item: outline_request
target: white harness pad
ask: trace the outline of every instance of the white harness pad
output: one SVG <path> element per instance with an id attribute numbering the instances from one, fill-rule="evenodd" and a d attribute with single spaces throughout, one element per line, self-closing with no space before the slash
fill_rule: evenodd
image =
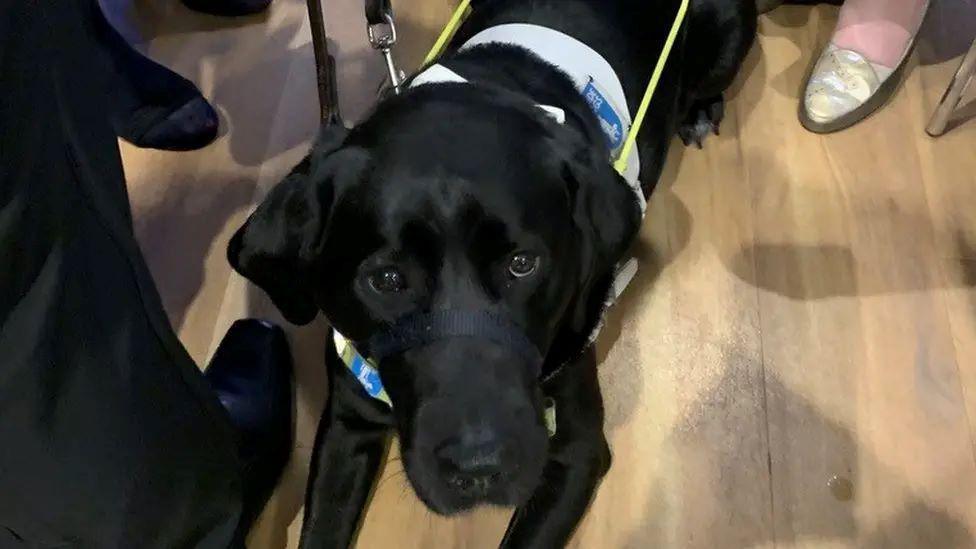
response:
<path id="1" fill-rule="evenodd" d="M 582 42 L 564 33 L 538 25 L 515 23 L 491 27 L 477 34 L 461 46 L 461 50 L 492 43 L 512 45 L 524 48 L 568 75 L 598 118 L 609 143 L 612 161 L 619 154 L 632 124 L 632 119 L 620 79 L 610 64 L 597 52 Z M 411 86 L 448 82 L 466 83 L 466 79 L 441 64 L 434 64 L 415 77 Z M 646 208 L 646 201 L 639 181 L 640 167 L 639 154 L 635 152 L 628 157 L 627 167 L 622 175 L 638 199 L 643 214 Z M 557 107 L 545 105 L 537 105 L 561 124 L 565 119 L 565 113 Z"/>

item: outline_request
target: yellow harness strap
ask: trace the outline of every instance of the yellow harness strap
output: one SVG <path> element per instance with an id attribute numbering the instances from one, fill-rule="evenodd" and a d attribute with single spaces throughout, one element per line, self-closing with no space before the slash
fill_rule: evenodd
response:
<path id="1" fill-rule="evenodd" d="M 436 59 L 441 56 L 450 41 L 456 33 L 460 26 L 469 15 L 471 0 L 461 0 L 461 1 L 425 58 L 424 65 L 428 65 Z"/>
<path id="2" fill-rule="evenodd" d="M 686 16 L 689 0 L 681 0 L 675 17 L 639 107 L 620 153 L 614 163 L 614 168 L 621 174 L 625 173 L 629 157 L 633 150 L 640 129 L 646 117 L 649 107 L 681 26 Z M 443 53 L 461 25 L 470 13 L 471 5 L 471 0 L 462 0 L 435 42 L 425 59 L 424 64 L 428 65 L 438 58 Z"/>

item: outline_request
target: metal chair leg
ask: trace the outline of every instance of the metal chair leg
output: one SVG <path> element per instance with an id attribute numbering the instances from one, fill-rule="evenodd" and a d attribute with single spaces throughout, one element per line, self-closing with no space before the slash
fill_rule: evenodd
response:
<path id="1" fill-rule="evenodd" d="M 926 128 L 926 132 L 931 136 L 936 137 L 945 133 L 949 121 L 963 94 L 976 72 L 976 38 L 965 56 L 935 110 Z"/>

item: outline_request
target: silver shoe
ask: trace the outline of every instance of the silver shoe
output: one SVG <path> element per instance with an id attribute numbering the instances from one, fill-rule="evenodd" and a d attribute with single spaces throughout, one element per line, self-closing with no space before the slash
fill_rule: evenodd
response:
<path id="1" fill-rule="evenodd" d="M 800 121 L 808 129 L 820 134 L 845 128 L 861 120 L 876 110 L 893 94 L 899 79 L 895 73 L 900 72 L 904 65 L 914 41 L 907 50 L 898 67 L 892 68 L 871 62 L 858 52 L 839 48 L 832 43 L 827 46 L 814 67 L 806 86 L 800 111 Z"/>
<path id="2" fill-rule="evenodd" d="M 828 133 L 846 128 L 865 118 L 877 110 L 894 94 L 915 45 L 918 32 L 924 23 L 932 0 L 926 0 L 920 20 L 896 67 L 892 68 L 871 62 L 855 51 L 842 49 L 830 42 L 813 68 L 807 83 L 798 109 L 800 122 L 807 129 L 816 133 Z"/>
<path id="3" fill-rule="evenodd" d="M 805 108 L 810 119 L 821 124 L 829 123 L 853 111 L 868 101 L 877 91 L 883 82 L 895 71 L 891 68 L 869 62 L 863 55 L 851 50 L 841 49 L 830 43 L 820 58 L 809 80 L 804 98 Z"/>

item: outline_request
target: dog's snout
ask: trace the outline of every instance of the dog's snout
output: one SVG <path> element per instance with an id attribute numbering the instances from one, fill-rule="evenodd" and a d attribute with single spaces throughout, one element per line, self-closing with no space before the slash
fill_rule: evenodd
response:
<path id="1" fill-rule="evenodd" d="M 487 470 L 479 470 L 478 472 L 469 474 L 461 473 L 450 474 L 447 480 L 451 487 L 461 494 L 471 496 L 477 496 L 486 494 L 497 482 L 500 474 L 496 471 L 488 472 Z"/>
<path id="2" fill-rule="evenodd" d="M 501 479 L 503 466 L 502 453 L 502 446 L 496 433 L 488 429 L 480 429 L 466 432 L 462 436 L 446 442 L 435 451 L 447 482 L 456 490 L 463 493 L 474 494 L 485 493 Z"/>
<path id="3" fill-rule="evenodd" d="M 490 340 L 475 338 L 446 338 L 404 354 L 405 368 L 389 368 L 396 375 L 410 374 L 409 385 L 419 389 L 413 399 L 417 405 L 404 423 L 410 428 L 404 440 L 406 470 L 419 495 L 433 509 L 446 514 L 452 514 L 485 503 L 514 506 L 524 503 L 540 479 L 548 448 L 545 426 L 539 420 L 540 392 L 520 354 Z M 400 414 L 408 408 L 399 406 Z"/>

